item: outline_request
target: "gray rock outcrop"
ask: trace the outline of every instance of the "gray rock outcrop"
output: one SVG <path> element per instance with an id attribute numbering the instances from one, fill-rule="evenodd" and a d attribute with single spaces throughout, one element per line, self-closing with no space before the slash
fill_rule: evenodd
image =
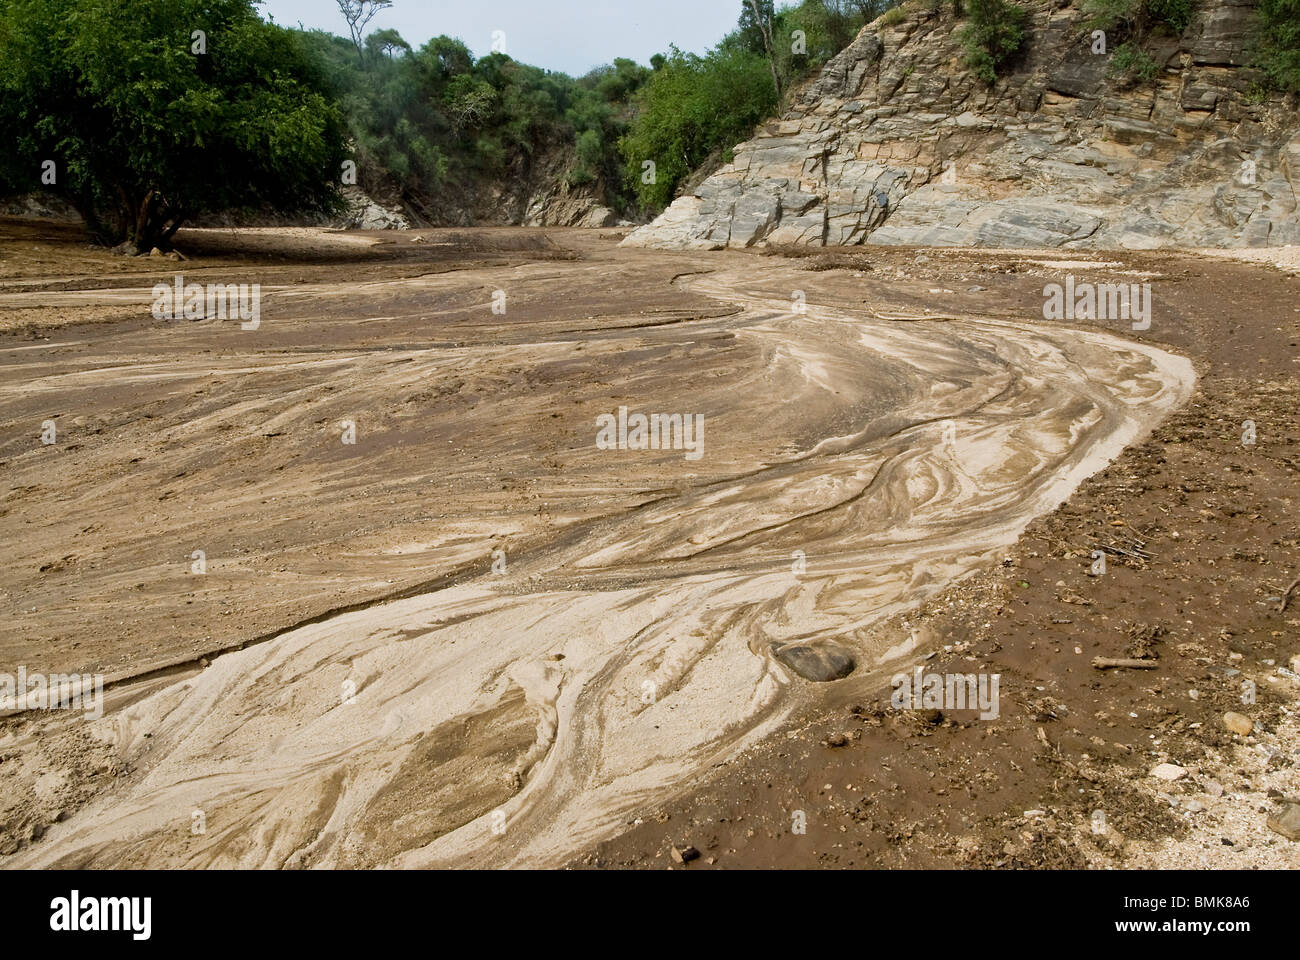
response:
<path id="1" fill-rule="evenodd" d="M 1207 0 L 1182 38 L 1155 39 L 1147 47 L 1162 69 L 1151 83 L 1128 83 L 1113 75 L 1109 55 L 1097 54 L 1078 4 L 1031 0 L 1029 42 L 1015 70 L 989 87 L 965 70 L 950 4 L 937 13 L 912 3 L 900 23 L 873 22 L 813 80 L 796 93 L 789 110 L 735 150 L 734 160 L 623 242 L 630 246 L 713 249 L 769 244 L 904 244 L 957 246 L 1150 248 L 1176 246 L 1272 246 L 1300 243 L 1300 119 L 1281 96 L 1259 97 L 1248 63 L 1254 0 Z"/>

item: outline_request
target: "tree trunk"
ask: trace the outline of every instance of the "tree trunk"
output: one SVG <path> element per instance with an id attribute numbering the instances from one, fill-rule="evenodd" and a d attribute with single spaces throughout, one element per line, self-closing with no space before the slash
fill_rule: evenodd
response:
<path id="1" fill-rule="evenodd" d="M 783 92 L 777 69 L 771 20 L 764 22 L 758 6 L 757 0 L 747 0 L 763 40 L 768 56 L 771 73 L 778 101 L 782 100 Z"/>

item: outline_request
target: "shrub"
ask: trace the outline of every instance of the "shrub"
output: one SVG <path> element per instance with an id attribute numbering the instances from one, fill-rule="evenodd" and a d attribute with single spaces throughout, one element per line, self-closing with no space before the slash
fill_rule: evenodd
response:
<path id="1" fill-rule="evenodd" d="M 677 184 L 714 152 L 723 150 L 748 137 L 755 125 L 773 112 L 777 104 L 767 61 L 762 56 L 725 43 L 703 57 L 673 49 L 661 67 L 653 73 L 638 95 L 640 110 L 620 144 L 627 183 L 634 188 L 638 201 L 646 208 L 662 207 L 672 200 Z M 641 182 L 646 160 L 655 163 L 655 183 Z"/>
<path id="2" fill-rule="evenodd" d="M 1291 92 L 1300 92 L 1300 0 L 1260 0 L 1257 51 L 1256 61 L 1266 75 L 1273 86 Z"/>
<path id="3" fill-rule="evenodd" d="M 1126 42 L 1116 49 L 1111 58 L 1110 73 L 1129 83 L 1138 82 L 1151 82 L 1160 73 L 1160 66 L 1148 53 L 1134 43 Z"/>
<path id="4" fill-rule="evenodd" d="M 1019 53 L 1024 43 L 1026 10 L 1010 0 L 967 0 L 965 6 L 970 20 L 959 33 L 959 38 L 966 50 L 965 59 L 966 65 L 987 83 L 994 83 L 1000 69 Z"/>
<path id="5" fill-rule="evenodd" d="M 881 18 L 881 23 L 886 26 L 892 26 L 896 25 L 904 20 L 906 16 L 906 12 L 901 5 L 890 8 Z"/>
<path id="6" fill-rule="evenodd" d="M 1090 28 L 1108 30 L 1120 28 L 1142 39 L 1153 29 L 1162 28 L 1174 34 L 1181 34 L 1190 24 L 1195 14 L 1196 0 L 1085 0 L 1083 7 Z"/>

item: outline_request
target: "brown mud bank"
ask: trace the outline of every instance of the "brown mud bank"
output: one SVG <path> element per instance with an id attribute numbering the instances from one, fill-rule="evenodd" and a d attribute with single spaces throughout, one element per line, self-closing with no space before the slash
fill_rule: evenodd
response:
<path id="1" fill-rule="evenodd" d="M 617 250 L 612 232 L 429 231 L 350 261 L 335 254 L 350 238 L 295 236 L 295 249 L 229 254 L 205 230 L 180 249 L 211 249 L 182 264 L 130 261 L 130 275 L 55 236 L 11 242 L 0 312 L 6 314 L 0 448 L 5 470 L 3 589 L 17 613 L 0 632 L 0 662 L 35 670 L 105 672 L 113 682 L 101 720 L 25 714 L 5 721 L 0 768 L 8 865 L 375 866 L 558 864 L 661 810 L 683 818 L 714 773 L 724 803 L 751 804 L 725 777 L 850 690 L 869 689 L 879 659 L 909 637 L 896 620 L 1003 561 L 1023 529 L 1189 399 L 1196 378 L 1184 354 L 1214 310 L 1198 260 L 1170 255 L 1064 261 L 1059 255 L 883 253 L 849 263 Z M 1041 319 L 1043 283 L 1090 270 L 1140 274 L 1162 292 L 1145 339 Z M 196 282 L 259 282 L 264 324 L 156 321 L 149 313 L 151 285 L 182 271 Z M 619 410 L 705 418 L 700 458 L 679 449 L 599 449 L 596 418 Z M 1262 267 L 1215 263 L 1212 280 L 1245 283 L 1275 307 L 1288 282 Z M 816 685 L 795 672 L 849 659 L 857 666 L 847 679 Z M 1242 344 L 1277 337 L 1243 320 Z M 660 843 L 640 828 L 613 843 Z M 38 441 L 45 420 L 59 427 L 55 445 Z M 24 267 L 16 247 L 49 247 Z M 782 786 L 800 788 L 793 764 Z"/>

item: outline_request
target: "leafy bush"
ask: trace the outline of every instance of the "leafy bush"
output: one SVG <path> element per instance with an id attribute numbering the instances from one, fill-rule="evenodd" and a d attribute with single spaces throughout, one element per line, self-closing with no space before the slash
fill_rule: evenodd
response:
<path id="1" fill-rule="evenodd" d="M 1142 40 L 1154 28 L 1162 28 L 1175 35 L 1181 34 L 1190 24 L 1195 15 L 1197 0 L 1085 0 L 1083 10 L 1088 17 L 1088 26 L 1093 29 L 1112 30 L 1118 28 Z"/>
<path id="2" fill-rule="evenodd" d="M 638 96 L 639 112 L 620 144 L 627 179 L 642 207 L 654 209 L 667 205 L 680 181 L 714 152 L 725 149 L 748 137 L 755 125 L 772 113 L 777 103 L 765 57 L 726 43 L 702 57 L 672 48 L 660 69 L 654 72 Z M 644 183 L 645 161 L 654 162 L 654 182 Z"/>
<path id="3" fill-rule="evenodd" d="M 1260 0 L 1258 15 L 1259 20 L 1257 62 L 1274 86 L 1290 92 L 1300 92 L 1300 0 Z"/>
<path id="4" fill-rule="evenodd" d="M 969 19 L 958 35 L 966 50 L 965 59 L 966 65 L 987 83 L 994 83 L 1000 69 L 1015 57 L 1022 47 L 1025 39 L 1025 23 L 1027 16 L 1025 9 L 1010 0 L 967 0 L 964 5 Z"/>
<path id="5" fill-rule="evenodd" d="M 1109 72 L 1126 84 L 1152 81 L 1160 74 L 1160 66 L 1146 51 L 1144 43 L 1152 32 L 1161 31 L 1180 36 L 1192 22 L 1196 11 L 1196 0 L 1085 0 L 1083 10 L 1089 16 L 1087 27 L 1115 32 L 1115 38 L 1125 40 L 1113 52 Z"/>
<path id="6" fill-rule="evenodd" d="M 881 19 L 882 24 L 886 26 L 892 26 L 896 25 L 904 20 L 906 16 L 906 12 L 900 4 L 887 10 Z"/>
<path id="7" fill-rule="evenodd" d="M 1111 58 L 1110 73 L 1129 83 L 1138 81 L 1147 82 L 1153 81 L 1160 71 L 1160 66 L 1148 53 L 1134 43 L 1126 42 L 1116 49 Z"/>
<path id="8" fill-rule="evenodd" d="M 1173 34 L 1181 34 L 1191 23 L 1195 14 L 1196 0 L 1145 0 L 1148 14 L 1153 21 L 1165 25 Z"/>

